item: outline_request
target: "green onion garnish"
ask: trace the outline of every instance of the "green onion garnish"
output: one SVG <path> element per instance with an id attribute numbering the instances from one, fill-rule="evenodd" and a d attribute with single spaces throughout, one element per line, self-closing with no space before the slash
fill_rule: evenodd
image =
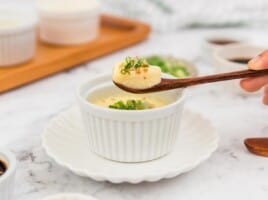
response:
<path id="1" fill-rule="evenodd" d="M 125 75 L 126 74 L 130 74 L 130 71 L 135 70 L 140 68 L 144 68 L 149 67 L 149 66 L 145 59 L 140 59 L 136 57 L 137 58 L 130 57 L 126 57 L 125 61 L 122 64 L 121 74 Z"/>
<path id="2" fill-rule="evenodd" d="M 152 104 L 151 106 L 148 102 L 142 102 L 141 100 L 137 100 L 131 99 L 125 102 L 121 101 L 118 101 L 111 105 L 109 105 L 109 108 L 115 109 L 128 110 L 141 110 L 148 109 L 152 108 Z"/>

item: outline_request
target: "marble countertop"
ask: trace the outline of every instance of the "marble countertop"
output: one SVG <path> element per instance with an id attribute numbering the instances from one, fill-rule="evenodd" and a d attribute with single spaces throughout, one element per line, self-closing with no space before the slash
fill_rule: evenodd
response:
<path id="1" fill-rule="evenodd" d="M 268 46 L 267 35 L 261 30 L 235 29 L 222 30 L 198 29 L 182 30 L 178 32 L 159 34 L 154 33 L 148 40 L 142 43 L 83 65 L 75 69 L 67 71 L 18 89 L 11 91 L 0 96 L 0 146 L 4 145 L 16 154 L 18 161 L 18 170 L 16 179 L 15 200 L 37 200 L 44 196 L 60 192 L 79 192 L 92 195 L 101 200 L 153 200 L 202 199 L 206 200 L 213 199 L 223 200 L 230 199 L 238 199 L 249 200 L 253 199 L 266 200 L 268 195 L 268 162 L 267 158 L 252 155 L 246 150 L 243 144 L 243 139 L 247 137 L 262 136 L 268 136 L 268 107 L 261 104 L 261 95 L 244 95 L 224 90 L 221 84 L 212 84 L 191 88 L 188 92 L 186 107 L 201 113 L 209 119 L 216 128 L 220 136 L 219 148 L 206 162 L 190 172 L 169 180 L 164 180 L 154 183 L 142 183 L 137 185 L 125 184 L 116 185 L 106 182 L 98 182 L 77 176 L 53 162 L 45 153 L 41 146 L 40 135 L 51 118 L 61 111 L 75 104 L 75 98 L 74 91 L 80 83 L 92 77 L 111 70 L 113 64 L 128 55 L 139 55 L 160 54 L 171 55 L 188 59 L 197 66 L 201 74 L 214 73 L 215 67 L 205 62 L 202 56 L 203 52 L 201 46 L 202 40 L 205 35 L 223 31 L 240 34 L 249 38 L 251 42 Z"/>

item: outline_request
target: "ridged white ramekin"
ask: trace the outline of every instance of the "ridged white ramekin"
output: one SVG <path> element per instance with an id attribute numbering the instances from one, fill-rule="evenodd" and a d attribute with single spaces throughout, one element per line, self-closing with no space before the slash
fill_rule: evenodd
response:
<path id="1" fill-rule="evenodd" d="M 19 64 L 30 60 L 34 57 L 36 48 L 36 30 L 37 18 L 32 14 L 27 13 L 20 10 L 8 8 L 0 7 L 0 22 L 5 23 L 14 23 L 16 24 L 4 28 L 0 26 L 0 66 L 9 66 Z"/>
<path id="2" fill-rule="evenodd" d="M 41 0 L 40 0 L 39 0 L 38 5 L 39 14 L 40 22 L 40 37 L 42 41 L 52 44 L 61 45 L 73 45 L 78 44 L 87 43 L 91 41 L 97 37 L 99 29 L 100 17 L 100 6 L 97 0 L 78 0 L 76 3 L 78 6 L 77 8 L 75 4 L 73 9 L 68 8 L 68 6 L 64 8 L 65 5 L 71 2 L 73 6 L 73 1 L 68 0 L 68 1 Z M 78 5 L 83 1 L 85 5 L 84 8 Z M 62 4 L 60 8 L 60 3 Z"/>
<path id="3" fill-rule="evenodd" d="M 105 158 L 116 161 L 125 162 L 143 162 L 159 158 L 171 151 L 178 135 L 183 105 L 183 97 L 182 90 L 174 90 L 158 93 L 162 95 L 166 97 L 173 96 L 176 100 L 168 105 L 158 108 L 147 110 L 131 111 L 111 109 L 98 106 L 88 102 L 86 98 L 94 91 L 101 91 L 104 87 L 109 89 L 106 91 L 112 92 L 117 90 L 121 91 L 111 82 L 111 75 L 106 75 L 91 80 L 82 85 L 78 90 L 78 102 L 79 102 L 86 130 L 89 140 L 89 144 L 92 151 Z"/>
<path id="4" fill-rule="evenodd" d="M 96 199 L 90 196 L 85 195 L 81 194 L 71 193 L 61 193 L 63 194 L 58 194 L 46 197 L 41 200 L 96 200 Z"/>
<path id="5" fill-rule="evenodd" d="M 6 150 L 0 149 L 0 160 L 4 161 L 4 162 L 7 166 L 7 171 L 3 174 L 5 175 L 0 176 L 0 200 L 10 200 L 12 199 L 14 184 L 15 175 L 16 167 L 16 160 L 14 155 L 10 152 Z"/>

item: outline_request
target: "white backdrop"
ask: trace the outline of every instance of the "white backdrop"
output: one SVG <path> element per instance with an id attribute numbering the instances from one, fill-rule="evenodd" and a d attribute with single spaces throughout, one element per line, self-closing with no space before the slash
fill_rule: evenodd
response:
<path id="1" fill-rule="evenodd" d="M 204 27 L 242 26 L 254 26 L 267 27 L 268 21 L 268 0 L 191 0 L 101 0 L 103 10 L 114 13 L 144 20 L 152 24 L 155 30 L 166 31 L 175 30 L 179 28 Z M 23 6 L 33 6 L 33 3 L 37 0 L 0 0 L 0 5 L 14 3 Z"/>

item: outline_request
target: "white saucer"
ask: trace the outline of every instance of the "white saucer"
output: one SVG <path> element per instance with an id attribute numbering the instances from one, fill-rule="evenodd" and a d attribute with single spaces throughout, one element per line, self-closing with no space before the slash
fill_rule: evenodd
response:
<path id="1" fill-rule="evenodd" d="M 144 181 L 154 182 L 164 178 L 171 178 L 188 171 L 192 169 L 210 157 L 211 154 L 216 150 L 218 142 L 218 137 L 215 130 L 209 121 L 205 119 L 200 115 L 191 111 L 185 110 L 181 128 L 181 132 L 174 150 L 166 156 L 160 159 L 148 162 L 140 163 L 120 163 L 104 159 L 96 155 L 89 150 L 88 139 L 84 131 L 80 113 L 77 106 L 61 113 L 53 119 L 51 121 L 42 136 L 42 144 L 48 155 L 54 159 L 58 164 L 69 169 L 74 173 L 81 176 L 89 177 L 97 181 L 109 181 L 113 183 L 123 183 L 121 182 L 138 183 Z"/>

